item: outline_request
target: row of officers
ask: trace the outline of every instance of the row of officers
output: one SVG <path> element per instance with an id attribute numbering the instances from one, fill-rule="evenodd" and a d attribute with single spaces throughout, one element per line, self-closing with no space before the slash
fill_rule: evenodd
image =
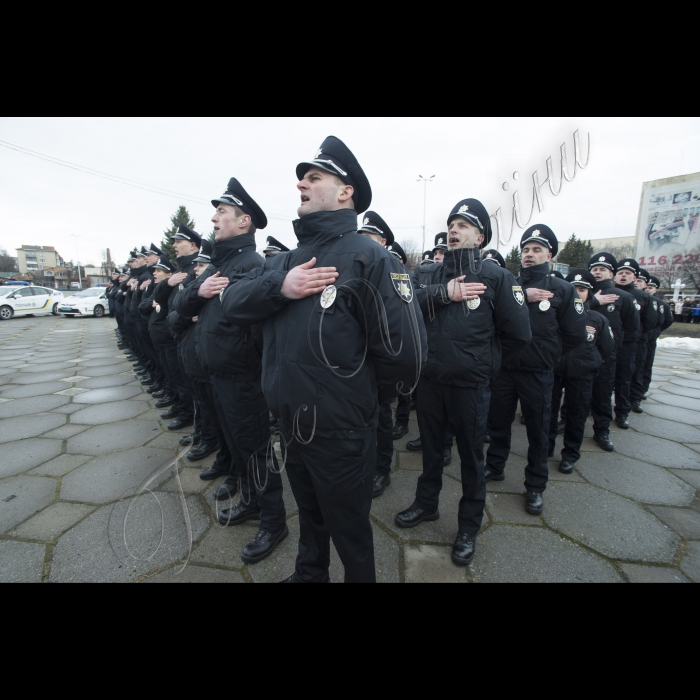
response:
<path id="1" fill-rule="evenodd" d="M 396 526 L 408 529 L 439 519 L 443 472 L 456 439 L 464 485 L 452 560 L 457 567 L 472 564 L 484 514 L 487 482 L 504 480 L 518 401 L 521 406 L 529 441 L 524 508 L 533 516 L 541 515 L 557 436 L 564 431 L 561 472 L 571 473 L 579 457 L 586 422 L 593 410 L 596 440 L 603 450 L 614 451 L 609 429 L 613 421 L 628 430 L 630 412 L 639 412 L 650 382 L 657 338 L 672 321 L 668 305 L 654 296 L 659 284 L 631 260 L 616 261 L 611 254 L 596 255 L 587 270 L 574 270 L 566 281 L 550 274 L 550 262 L 558 253 L 558 239 L 547 225 L 532 226 L 521 239 L 522 272 L 514 278 L 497 251 L 488 249 L 492 236 L 490 215 L 477 199 L 464 199 L 448 214 L 447 229 L 413 274 L 406 272 L 406 257 L 386 222 L 371 209 L 372 188 L 356 157 L 341 140 L 329 136 L 313 158 L 298 165 L 299 219 L 293 223 L 299 246 L 292 251 L 268 237 L 264 260 L 256 251 L 256 233 L 268 226 L 264 211 L 235 177 L 214 204 L 214 247 L 182 223 L 174 239 L 177 267 L 154 244 L 133 253 L 126 269 L 115 271 L 109 299 L 117 319 L 120 347 L 126 351 L 174 432 L 195 425 L 194 435 L 182 439 L 192 463 L 216 453 L 214 465 L 200 475 L 203 480 L 227 479 L 215 495 L 218 503 L 239 503 L 219 513 L 219 523 L 231 527 L 259 520 L 260 530 L 241 555 L 249 565 L 265 560 L 289 534 L 281 474 L 286 469 L 299 511 L 300 537 L 295 573 L 284 583 L 328 583 L 332 539 L 344 566 L 347 583 L 372 583 L 377 580 L 370 506 L 390 488 L 394 441 L 406 437 L 411 406 L 416 405 L 421 438 L 408 446 L 423 453 L 423 469 L 412 505 L 396 516 Z M 280 441 L 281 461 L 273 445 Z"/>

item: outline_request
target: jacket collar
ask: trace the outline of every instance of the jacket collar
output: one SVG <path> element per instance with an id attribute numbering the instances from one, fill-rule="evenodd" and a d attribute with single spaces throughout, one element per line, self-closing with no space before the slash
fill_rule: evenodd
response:
<path id="1" fill-rule="evenodd" d="M 468 249 L 461 249 L 460 250 L 450 251 L 446 253 L 443 265 L 448 277 L 451 278 L 471 273 L 470 261 L 471 257 Z M 481 262 L 481 250 L 478 248 L 473 248 L 473 258 L 476 265 Z"/>
<path id="2" fill-rule="evenodd" d="M 184 268 L 192 264 L 197 257 L 199 257 L 199 251 L 197 253 L 187 256 L 177 258 L 177 262 L 180 270 L 184 270 Z"/>
<path id="3" fill-rule="evenodd" d="M 229 260 L 244 252 L 255 251 L 257 247 L 254 234 L 249 233 L 219 242 L 215 243 L 212 258 L 212 263 L 218 267 Z"/>
<path id="4" fill-rule="evenodd" d="M 295 233 L 300 243 L 306 245 L 328 243 L 348 234 L 357 233 L 357 212 L 350 209 L 344 209 L 332 212 L 318 212 L 310 214 L 294 222 Z"/>
<path id="5" fill-rule="evenodd" d="M 632 293 L 633 291 L 637 291 L 636 285 L 633 282 L 632 284 L 623 286 L 621 285 L 617 285 L 617 288 L 627 292 Z"/>
<path id="6" fill-rule="evenodd" d="M 544 264 L 521 270 L 521 279 L 523 283 L 532 283 L 541 279 L 550 279 L 551 272 L 549 263 L 544 263 Z"/>
<path id="7" fill-rule="evenodd" d="M 603 280 L 603 281 L 596 283 L 594 292 L 596 293 L 600 291 L 604 291 L 613 288 L 613 280 Z"/>

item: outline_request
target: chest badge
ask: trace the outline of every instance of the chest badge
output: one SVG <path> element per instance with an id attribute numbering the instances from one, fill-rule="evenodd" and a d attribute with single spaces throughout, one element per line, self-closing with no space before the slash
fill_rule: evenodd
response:
<path id="1" fill-rule="evenodd" d="M 476 311 L 481 305 L 481 300 L 482 299 L 478 298 L 477 299 L 469 301 L 467 305 L 470 310 L 472 311 Z"/>
<path id="2" fill-rule="evenodd" d="M 616 307 L 615 305 L 611 305 L 607 307 L 607 309 L 608 313 L 612 314 L 616 312 Z"/>
<path id="3" fill-rule="evenodd" d="M 583 315 L 584 313 L 584 305 L 582 299 L 579 299 L 575 300 L 574 305 L 576 310 L 579 315 Z"/>
<path id="4" fill-rule="evenodd" d="M 587 341 L 590 343 L 594 343 L 596 339 L 596 332 L 594 329 L 593 331 L 589 330 L 587 336 Z"/>
<path id="5" fill-rule="evenodd" d="M 331 285 L 322 293 L 321 298 L 321 307 L 325 310 L 329 309 L 335 304 L 337 297 L 337 288 Z"/>
<path id="6" fill-rule="evenodd" d="M 184 291 L 185 288 L 183 284 L 180 284 L 179 287 L 179 291 Z"/>
<path id="7" fill-rule="evenodd" d="M 220 302 L 223 302 L 224 292 L 225 294 L 226 288 L 225 288 L 223 289 L 222 289 L 219 295 L 220 299 Z"/>
<path id="8" fill-rule="evenodd" d="M 525 302 L 525 296 L 523 291 L 521 287 L 513 287 L 513 291 L 515 300 L 520 306 L 524 306 Z"/>
<path id="9" fill-rule="evenodd" d="M 551 308 L 551 304 L 549 301 L 545 300 L 540 303 L 539 307 L 540 311 L 544 312 L 548 312 Z"/>
<path id="10" fill-rule="evenodd" d="M 414 294 L 410 278 L 410 276 L 406 274 L 401 274 L 389 273 L 395 290 L 401 299 L 408 304 L 412 303 Z"/>
<path id="11" fill-rule="evenodd" d="M 161 313 L 161 306 L 159 305 L 157 305 L 155 311 L 156 309 L 156 313 L 159 314 Z"/>

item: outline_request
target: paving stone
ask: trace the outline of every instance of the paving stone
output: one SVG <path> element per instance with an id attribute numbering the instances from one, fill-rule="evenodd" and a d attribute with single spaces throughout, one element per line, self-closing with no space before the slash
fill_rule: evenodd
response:
<path id="1" fill-rule="evenodd" d="M 55 393 L 64 390 L 66 386 L 64 382 L 51 382 L 24 386 L 8 386 L 0 389 L 0 397 L 7 399 L 18 399 L 31 398 L 39 396 L 47 396 Z"/>
<path id="2" fill-rule="evenodd" d="M 143 446 L 155 436 L 161 433 L 161 428 L 158 423 L 132 420 L 93 427 L 69 440 L 66 451 L 70 454 L 99 455 L 118 452 L 127 447 L 136 447 Z"/>
<path id="3" fill-rule="evenodd" d="M 69 425 L 64 426 L 43 435 L 46 438 L 50 438 L 62 440 L 65 440 L 75 436 L 87 430 L 89 426 L 69 424 Z"/>
<path id="4" fill-rule="evenodd" d="M 445 478 L 440 507 L 441 520 L 431 523 L 425 523 L 413 530 L 402 530 L 395 525 L 395 518 L 397 514 L 409 508 L 414 503 L 418 476 L 415 472 L 400 471 L 392 476 L 392 483 L 382 498 L 374 501 L 372 509 L 372 516 L 397 535 L 401 540 L 435 544 L 453 544 L 458 532 L 458 508 L 462 495 L 461 485 L 449 478 Z"/>
<path id="5" fill-rule="evenodd" d="M 658 508 L 652 508 L 652 512 L 664 523 L 683 538 L 693 540 L 700 540 L 700 513 L 693 510 L 685 509 L 656 507 Z"/>
<path id="6" fill-rule="evenodd" d="M 652 505 L 664 505 L 686 507 L 692 503 L 696 494 L 694 489 L 664 469 L 622 456 L 607 455 L 592 462 L 578 465 L 581 473 L 589 482 L 606 489 L 640 502 Z"/>
<path id="7" fill-rule="evenodd" d="M 377 582 L 379 584 L 401 584 L 400 569 L 400 548 L 399 543 L 385 532 L 378 526 L 373 523 L 374 544 Z M 332 583 L 340 584 L 345 582 L 345 570 L 335 547 L 331 545 L 331 560 L 330 573 Z"/>
<path id="8" fill-rule="evenodd" d="M 663 391 L 668 394 L 685 397 L 692 399 L 700 400 L 700 388 L 692 388 L 678 384 L 669 383 L 664 386 Z"/>
<path id="9" fill-rule="evenodd" d="M 417 472 L 423 473 L 423 453 L 398 452 L 398 469 Z"/>
<path id="10" fill-rule="evenodd" d="M 0 444 L 36 437 L 59 427 L 65 424 L 66 420 L 65 416 L 45 413 L 34 415 L 24 416 L 0 420 Z"/>
<path id="11" fill-rule="evenodd" d="M 75 372 L 74 370 L 62 371 L 46 372 L 34 374 L 23 374 L 15 376 L 12 383 L 18 385 L 32 385 L 60 381 L 74 376 Z"/>
<path id="12" fill-rule="evenodd" d="M 208 490 L 210 486 L 210 482 L 203 482 L 199 477 L 199 470 L 185 468 L 180 470 L 180 480 L 184 494 L 196 494 L 203 493 Z M 179 486 L 174 476 L 162 486 L 158 490 L 172 493 L 180 493 Z"/>
<path id="13" fill-rule="evenodd" d="M 659 392 L 653 396 L 658 402 L 667 405 L 687 409 L 693 411 L 700 411 L 700 400 L 683 396 L 678 396 Z"/>
<path id="14" fill-rule="evenodd" d="M 579 474 L 576 470 L 572 475 L 562 474 L 559 470 L 561 463 L 561 456 L 548 460 L 549 472 L 549 481 L 552 482 L 559 481 L 567 483 L 585 483 L 584 479 Z M 586 455 L 582 448 L 582 460 L 595 459 L 595 455 Z M 573 466 L 577 467 L 578 463 Z"/>
<path id="15" fill-rule="evenodd" d="M 478 539 L 476 557 L 471 569 L 475 582 L 480 583 L 621 583 L 622 579 L 608 562 L 592 553 L 552 532 L 543 529 L 495 525 Z"/>
<path id="16" fill-rule="evenodd" d="M 158 502 L 149 494 L 101 508 L 62 536 L 54 550 L 50 581 L 56 583 L 113 583 L 139 580 L 149 574 L 185 560 L 191 547 L 181 500 L 177 495 L 158 493 Z M 198 500 L 193 497 L 186 500 L 194 541 L 203 535 L 208 525 L 208 520 Z M 126 520 L 126 538 L 122 535 Z"/>
<path id="17" fill-rule="evenodd" d="M 39 397 L 14 400 L 6 404 L 0 405 L 0 420 L 8 418 L 31 415 L 39 413 L 45 413 L 59 407 L 69 403 L 70 399 L 66 397 L 56 396 L 43 396 Z"/>
<path id="18" fill-rule="evenodd" d="M 673 474 L 692 486 L 693 487 L 698 490 L 700 490 L 700 472 L 696 471 L 685 470 L 670 470 Z"/>
<path id="19" fill-rule="evenodd" d="M 671 564 L 680 543 L 680 538 L 639 505 L 615 494 L 606 492 L 594 486 L 556 483 L 551 484 L 546 496 L 544 518 L 547 525 L 568 537 L 608 557 L 619 560 L 660 564 Z"/>
<path id="20" fill-rule="evenodd" d="M 92 459 L 92 456 L 76 455 L 62 455 L 31 471 L 29 475 L 37 475 L 57 477 L 61 477 L 86 463 Z"/>
<path id="21" fill-rule="evenodd" d="M 526 490 L 524 486 L 525 474 L 525 469 L 527 465 L 527 460 L 517 455 L 511 454 L 505 472 L 505 481 L 501 482 L 493 482 L 486 485 L 489 492 L 500 493 L 525 494 Z"/>
<path id="22" fill-rule="evenodd" d="M 692 542 L 687 545 L 684 557 L 681 564 L 681 569 L 694 583 L 700 583 L 700 542 Z"/>
<path id="23" fill-rule="evenodd" d="M 688 444 L 685 446 L 696 452 L 700 452 L 700 445 L 692 444 Z"/>
<path id="24" fill-rule="evenodd" d="M 84 380 L 79 383 L 80 388 L 95 390 L 124 386 L 130 383 L 133 379 L 132 375 L 126 375 L 121 374 L 117 375 L 89 378 Z"/>
<path id="25" fill-rule="evenodd" d="M 86 407 L 79 405 L 71 403 L 53 410 L 51 413 L 65 415 L 72 415 L 80 411 L 84 411 Z"/>
<path id="26" fill-rule="evenodd" d="M 44 542 L 55 541 L 65 532 L 71 528 L 95 510 L 94 506 L 64 503 L 59 502 L 53 504 L 11 532 L 10 536 L 22 539 L 36 540 Z"/>
<path id="27" fill-rule="evenodd" d="M 456 567 L 451 560 L 451 548 L 434 546 L 413 544 L 408 543 L 404 548 L 404 552 L 406 583 L 413 584 L 463 584 L 468 583 L 468 569 Z"/>
<path id="28" fill-rule="evenodd" d="M 700 427 L 700 412 L 664 405 L 646 406 L 645 413 L 654 417 L 686 424 L 691 426 Z"/>
<path id="29" fill-rule="evenodd" d="M 155 409 L 147 410 L 149 405 L 142 402 L 132 402 L 129 403 L 137 403 L 139 406 L 141 411 L 146 411 L 134 417 L 135 419 L 141 421 L 146 421 L 164 423 L 160 416 L 169 409 Z M 187 434 L 187 430 L 182 432 L 174 433 L 168 433 L 176 436 L 179 441 L 183 434 Z"/>
<path id="30" fill-rule="evenodd" d="M 182 567 L 178 566 L 143 582 L 151 584 L 245 584 L 246 582 L 241 573 L 220 570 L 196 566 L 187 566 L 182 572 Z"/>
<path id="31" fill-rule="evenodd" d="M 700 390 L 700 381 L 694 381 L 689 379 L 683 378 L 672 378 L 668 383 L 678 386 L 682 387 L 696 390 Z"/>
<path id="32" fill-rule="evenodd" d="M 2 457 L 0 461 L 0 479 L 24 473 L 60 455 L 62 451 L 62 442 L 58 440 L 53 440 L 34 438 L 5 444 L 2 448 Z"/>
<path id="33" fill-rule="evenodd" d="M 647 415 L 634 416 L 631 426 L 632 432 L 656 437 L 677 442 L 696 442 L 700 443 L 700 429 L 669 420 L 665 420 Z"/>
<path id="34" fill-rule="evenodd" d="M 630 564 L 621 564 L 620 566 L 623 572 L 631 584 L 686 584 L 690 583 L 680 572 L 674 569 L 658 567 L 641 566 Z"/>
<path id="35" fill-rule="evenodd" d="M 98 367 L 85 367 L 81 368 L 81 374 L 88 378 L 92 378 L 108 376 L 115 376 L 122 375 L 127 372 L 131 373 L 132 369 L 131 365 L 127 363 L 117 365 Z M 132 373 L 130 376 L 134 376 Z"/>
<path id="36" fill-rule="evenodd" d="M 46 507 L 56 499 L 56 481 L 52 479 L 22 475 L 0 481 L 0 535 L 12 529 L 25 520 Z"/>
<path id="37" fill-rule="evenodd" d="M 111 403 L 88 407 L 76 413 L 72 417 L 72 422 L 88 425 L 98 425 L 109 424 L 135 418 L 142 414 L 147 410 L 147 406 L 140 402 L 126 401 Z"/>
<path id="38" fill-rule="evenodd" d="M 124 363 L 119 361 L 114 355 L 110 357 L 105 357 L 94 359 L 89 359 L 81 363 L 82 367 L 96 368 L 110 366 L 114 366 Z"/>
<path id="39" fill-rule="evenodd" d="M 30 374 L 43 373 L 54 371 L 69 371 L 74 368 L 69 363 L 63 362 L 53 362 L 47 363 L 45 362 L 32 360 L 32 363 L 27 365 L 20 370 L 23 374 L 26 373 Z"/>
<path id="40" fill-rule="evenodd" d="M 123 401 L 131 398 L 139 394 L 143 393 L 141 389 L 126 387 L 113 387 L 111 388 L 87 391 L 74 399 L 74 403 L 81 404 L 101 405 L 107 403 Z"/>
<path id="41" fill-rule="evenodd" d="M 216 566 L 241 571 L 245 566 L 241 559 L 242 551 L 253 539 L 259 530 L 260 522 L 249 522 L 234 528 L 223 528 L 215 522 L 201 543 L 194 551 L 191 558 L 191 563 L 196 564 Z M 293 538 L 290 534 L 288 539 L 278 547 L 272 557 L 275 561 L 287 551 Z M 278 582 L 290 576 L 294 571 L 293 564 L 291 569 L 280 578 Z M 298 547 L 298 524 L 296 534 L 297 542 L 293 545 Z M 293 524 L 289 522 L 290 532 Z"/>
<path id="42" fill-rule="evenodd" d="M 159 472 L 172 461 L 172 454 L 162 450 L 154 450 L 147 448 L 138 448 L 114 454 L 108 454 L 99 457 L 73 471 L 62 480 L 61 493 L 61 500 L 79 502 L 101 504 L 108 503 L 132 494 L 143 484 L 150 481 L 151 477 Z M 169 478 L 165 471 L 149 487 L 152 491 Z"/>
<path id="43" fill-rule="evenodd" d="M 526 513 L 525 508 L 525 500 L 524 496 L 508 494 L 488 494 L 487 499 L 487 508 L 492 522 L 497 523 L 520 524 L 542 527 L 543 523 L 541 517 L 534 517 Z"/>
<path id="44" fill-rule="evenodd" d="M 88 391 L 88 390 L 76 388 L 72 388 L 68 389 L 64 389 L 63 391 L 56 392 L 56 396 L 74 397 L 84 393 Z"/>
<path id="45" fill-rule="evenodd" d="M 162 432 L 162 428 L 160 427 L 160 423 L 157 423 L 159 432 L 152 435 L 157 435 L 157 437 L 147 444 L 150 447 L 160 449 L 167 449 L 177 453 L 181 448 L 179 442 L 181 435 L 168 432 Z M 143 421 L 139 420 L 136 422 L 140 423 Z M 191 466 L 189 462 L 186 465 Z"/>
<path id="46" fill-rule="evenodd" d="M 0 583 L 11 583 L 15 584 L 26 583 L 38 584 L 42 581 L 46 549 L 44 546 L 28 543 L 6 542 L 0 542 Z"/>

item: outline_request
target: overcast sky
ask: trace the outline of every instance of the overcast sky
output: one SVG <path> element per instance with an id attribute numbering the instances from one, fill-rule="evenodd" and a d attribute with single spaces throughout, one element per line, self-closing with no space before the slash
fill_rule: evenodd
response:
<path id="1" fill-rule="evenodd" d="M 327 135 L 339 136 L 356 153 L 374 189 L 373 207 L 394 230 L 399 241 L 413 239 L 422 246 L 423 188 L 417 177 L 437 175 L 428 188 L 427 224 L 431 249 L 434 235 L 446 229 L 447 214 L 459 200 L 471 197 L 482 200 L 492 214 L 500 206 L 509 222 L 513 191 L 519 187 L 526 216 L 532 200 L 531 178 L 536 169 L 546 179 L 546 159 L 552 156 L 558 173 L 560 145 L 566 141 L 573 156 L 573 132 L 580 130 L 584 151 L 589 132 L 593 143 L 590 165 L 554 199 L 546 186 L 543 190 L 545 209 L 532 223 L 548 223 L 563 241 L 575 233 L 586 240 L 635 235 L 643 182 L 700 171 L 700 118 L 497 117 L 491 118 L 398 117 L 394 118 L 284 117 L 1 117 L 0 141 L 114 176 L 188 196 L 164 196 L 80 172 L 0 146 L 0 247 L 12 251 L 23 244 L 55 246 L 66 260 L 76 257 L 76 233 L 81 262 L 99 264 L 103 250 L 110 247 L 114 259 L 123 264 L 131 247 L 158 242 L 179 204 L 187 205 L 200 233 L 210 233 L 213 208 L 205 202 L 222 194 L 230 177 L 237 176 L 270 217 L 269 229 L 258 234 L 260 250 L 268 234 L 295 248 L 292 224 L 299 202 L 295 173 L 296 164 L 312 158 Z M 512 182 L 515 170 L 522 174 L 519 183 Z M 512 185 L 508 193 L 502 189 L 506 180 Z"/>

